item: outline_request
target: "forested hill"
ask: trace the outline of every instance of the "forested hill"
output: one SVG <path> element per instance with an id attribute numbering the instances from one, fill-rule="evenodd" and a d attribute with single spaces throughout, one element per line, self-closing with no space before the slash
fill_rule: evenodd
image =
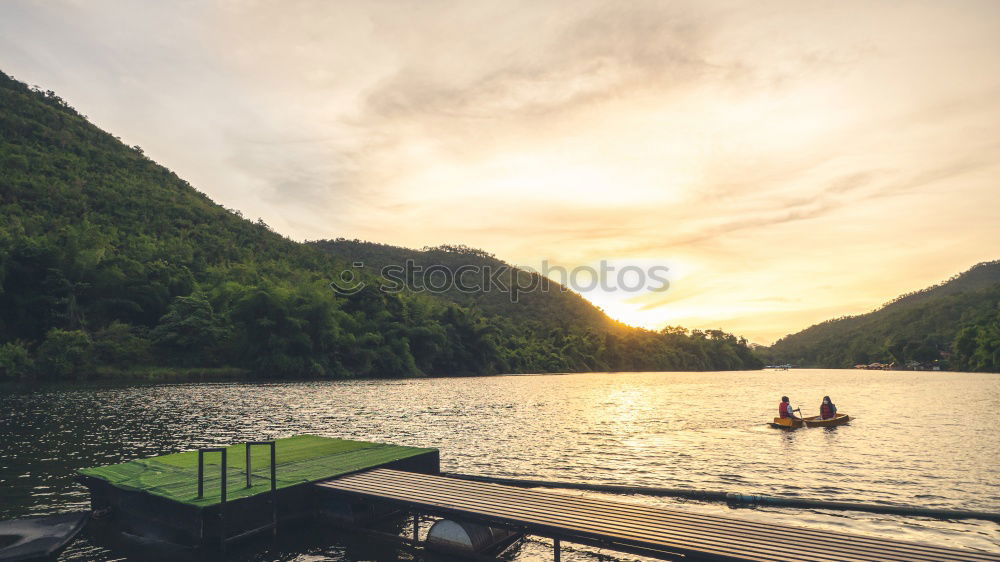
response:
<path id="1" fill-rule="evenodd" d="M 686 370 L 752 368 L 759 365 L 742 340 L 721 332 L 643 331 L 615 324 L 574 295 L 551 302 L 576 303 L 572 313 L 553 309 L 552 321 L 529 323 L 483 311 L 490 303 L 473 300 L 453 302 L 411 291 L 392 293 L 379 290 L 373 278 L 365 289 L 352 295 L 337 294 L 329 285 L 348 266 L 313 245 L 296 243 L 215 203 L 141 152 L 95 127 L 52 92 L 38 91 L 0 72 L 0 378 L 80 378 L 190 369 L 230 369 L 269 377 L 434 375 L 596 370 Z"/>
<path id="2" fill-rule="evenodd" d="M 894 363 L 899 367 L 917 363 L 927 366 L 936 364 L 946 369 L 1000 372 L 1000 260 L 979 264 L 943 283 L 915 292 L 903 295 L 870 313 L 829 320 L 783 338 L 761 352 L 769 361 L 819 367 L 838 368 L 875 362 Z"/>
<path id="3" fill-rule="evenodd" d="M 605 330 L 623 327 L 576 293 L 535 273 L 512 266 L 481 250 L 462 246 L 440 246 L 418 250 L 358 240 L 340 239 L 309 242 L 345 263 L 361 264 L 370 275 L 388 275 L 387 281 L 398 280 L 410 290 L 427 294 L 467 307 L 472 307 L 489 316 L 502 316 L 513 321 L 554 326 L 571 325 L 594 330 Z"/>

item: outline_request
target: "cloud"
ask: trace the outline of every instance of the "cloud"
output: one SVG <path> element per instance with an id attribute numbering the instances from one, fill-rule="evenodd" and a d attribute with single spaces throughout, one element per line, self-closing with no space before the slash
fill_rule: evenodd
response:
<path id="1" fill-rule="evenodd" d="M 632 3 L 614 8 L 607 6 L 595 8 L 584 2 L 574 14 L 564 13 L 558 23 L 545 25 L 546 34 L 533 33 L 530 28 L 476 30 L 489 45 L 488 51 L 501 50 L 501 56 L 490 60 L 476 60 L 476 51 L 466 57 L 446 56 L 444 64 L 423 50 L 366 94 L 366 110 L 375 116 L 390 119 L 432 115 L 473 120 L 501 120 L 550 115 L 555 112 L 598 101 L 635 85 L 646 87 L 684 81 L 693 75 L 713 68 L 698 52 L 699 26 L 688 16 L 670 12 L 669 6 L 659 3 Z M 506 43 L 518 44 L 518 48 L 504 52 L 499 46 Z"/>

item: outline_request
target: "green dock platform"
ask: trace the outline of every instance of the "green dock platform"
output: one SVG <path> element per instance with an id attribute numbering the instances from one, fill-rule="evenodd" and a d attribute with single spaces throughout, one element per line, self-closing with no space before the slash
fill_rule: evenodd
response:
<path id="1" fill-rule="evenodd" d="M 309 435 L 303 435 L 276 440 L 277 489 L 315 482 L 436 452 L 437 450 L 358 441 L 353 441 Z M 204 479 L 204 496 L 198 499 L 198 451 L 190 451 L 131 461 L 120 464 L 79 470 L 81 475 L 101 480 L 121 490 L 145 492 L 173 501 L 200 507 L 206 507 L 220 503 L 220 455 L 210 453 L 205 456 Z M 269 450 L 261 447 L 251 447 L 251 488 L 246 488 L 246 444 L 227 446 L 227 502 L 271 491 Z"/>
<path id="2" fill-rule="evenodd" d="M 439 453 L 437 449 L 423 448 L 329 438 L 311 434 L 274 440 L 274 481 L 272 485 L 271 442 L 261 446 L 244 443 L 203 450 L 203 468 L 199 479 L 199 450 L 134 460 L 125 463 L 79 470 L 78 480 L 90 489 L 92 509 L 103 516 L 116 533 L 196 548 L 207 544 L 237 540 L 248 534 L 277 529 L 281 521 L 308 518 L 323 508 L 322 499 L 311 488 L 311 484 L 373 468 L 387 468 L 429 474 L 439 473 Z M 222 502 L 221 448 L 226 451 L 225 498 Z M 246 458 L 248 447 L 250 451 L 249 487 Z"/>

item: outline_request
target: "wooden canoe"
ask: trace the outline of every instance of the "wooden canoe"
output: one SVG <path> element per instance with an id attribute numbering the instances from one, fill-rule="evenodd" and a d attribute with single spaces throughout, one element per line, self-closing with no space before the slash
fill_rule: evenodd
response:
<path id="1" fill-rule="evenodd" d="M 832 418 L 828 419 L 822 419 L 818 416 L 806 417 L 804 421 L 807 427 L 827 427 L 843 425 L 850 421 L 850 415 L 839 413 Z"/>
<path id="2" fill-rule="evenodd" d="M 826 419 L 821 419 L 817 416 L 806 417 L 802 419 L 782 418 L 776 417 L 770 425 L 775 428 L 784 429 L 795 429 L 803 427 L 831 427 L 845 424 L 850 421 L 850 415 L 839 413 L 834 418 Z"/>

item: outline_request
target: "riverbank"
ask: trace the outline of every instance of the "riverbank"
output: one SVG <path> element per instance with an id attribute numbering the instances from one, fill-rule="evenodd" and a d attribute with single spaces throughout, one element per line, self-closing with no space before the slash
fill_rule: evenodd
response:
<path id="1" fill-rule="evenodd" d="M 142 383 L 218 382 L 277 383 L 320 381 L 382 380 L 440 379 L 447 378 L 479 378 L 505 376 L 547 376 L 581 374 L 593 371 L 575 371 L 559 370 L 551 372 L 491 372 L 476 374 L 465 373 L 457 374 L 367 374 L 356 376 L 307 375 L 275 377 L 268 374 L 237 367 L 194 367 L 148 366 L 123 368 L 117 367 L 101 366 L 73 379 L 49 378 L 35 375 L 11 379 L 0 378 L 0 388 L 24 385 L 50 385 L 69 386 L 94 383 Z M 764 369 L 741 369 L 728 371 L 667 371 L 678 373 L 726 372 L 759 371 Z M 648 371 L 608 371 L 609 374 L 649 372 Z"/>
<path id="2" fill-rule="evenodd" d="M 234 381 L 255 378 L 250 370 L 234 367 L 196 368 L 160 367 L 120 368 L 106 367 L 97 368 L 90 380 L 99 381 L 110 381 L 165 382 Z"/>

